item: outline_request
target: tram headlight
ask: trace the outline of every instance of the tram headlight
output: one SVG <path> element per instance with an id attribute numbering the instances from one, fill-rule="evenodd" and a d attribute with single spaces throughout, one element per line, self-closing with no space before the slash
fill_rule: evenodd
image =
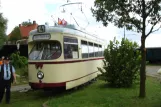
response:
<path id="1" fill-rule="evenodd" d="M 40 71 L 37 73 L 37 78 L 39 79 L 43 79 L 44 77 L 44 73 Z"/>

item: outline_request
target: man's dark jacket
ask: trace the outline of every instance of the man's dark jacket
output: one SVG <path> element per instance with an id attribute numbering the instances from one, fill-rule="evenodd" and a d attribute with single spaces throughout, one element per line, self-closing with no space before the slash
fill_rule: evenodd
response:
<path id="1" fill-rule="evenodd" d="M 1 65 L 0 76 L 0 84 L 2 80 L 3 82 L 4 78 L 4 65 L 5 64 Z M 12 68 L 12 65 L 10 65 L 11 78 L 10 79 L 13 84 L 14 77 L 13 76 Z"/>

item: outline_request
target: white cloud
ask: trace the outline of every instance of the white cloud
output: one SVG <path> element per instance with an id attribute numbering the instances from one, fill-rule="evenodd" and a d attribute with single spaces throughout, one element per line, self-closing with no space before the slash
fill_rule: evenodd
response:
<path id="1" fill-rule="evenodd" d="M 36 0 L 29 0 L 25 1 L 19 0 L 3 0 L 1 1 L 2 5 L 2 9 L 1 10 L 6 18 L 8 19 L 8 25 L 7 34 L 9 34 L 15 26 L 19 25 L 20 23 L 24 21 L 28 21 L 28 19 L 31 19 L 31 21 L 35 20 L 39 23 L 41 23 L 41 22 L 46 20 L 47 18 L 48 13 L 46 9 L 45 10 L 45 6 L 42 1 Z"/>
<path id="2" fill-rule="evenodd" d="M 152 34 L 148 36 L 146 40 L 146 47 L 161 47 L 161 35 L 159 34 Z"/>
<path id="3" fill-rule="evenodd" d="M 108 27 L 103 27 L 101 22 L 96 22 L 95 18 L 93 17 L 91 12 L 90 9 L 94 4 L 94 0 L 70 0 L 68 1 L 75 2 L 83 2 L 82 8 L 84 13 L 85 13 L 85 17 L 81 12 L 80 9 L 81 5 L 77 6 L 79 5 L 68 6 L 68 8 L 64 8 L 68 14 L 66 16 L 65 14 L 60 12 L 63 8 L 60 8 L 60 4 L 61 5 L 67 2 L 67 0 L 26 0 L 28 1 L 20 0 L 1 0 L 1 5 L 0 12 L 3 12 L 4 16 L 8 19 L 8 25 L 7 34 L 9 34 L 15 26 L 18 26 L 21 22 L 26 21 L 28 21 L 28 19 L 31 19 L 31 21 L 35 20 L 39 24 L 45 24 L 45 22 L 49 22 L 49 25 L 53 25 L 53 20 L 51 17 L 52 14 L 56 22 L 58 17 L 63 18 L 69 22 L 76 24 L 70 14 L 72 12 L 74 17 L 77 21 L 80 26 L 85 27 L 89 32 L 97 34 L 99 37 L 104 39 L 107 41 L 111 40 L 115 37 L 120 40 L 123 36 L 124 38 L 124 31 L 123 29 L 119 29 L 112 24 L 109 24 Z M 151 35 L 147 38 L 146 42 L 146 46 L 161 46 L 159 41 L 160 35 L 159 37 L 160 32 Z M 126 31 L 126 37 L 131 40 L 140 43 L 141 34 L 137 34 L 133 32 Z M 90 23 L 86 28 L 86 26 L 88 22 Z M 87 16 L 87 21 L 86 19 Z"/>

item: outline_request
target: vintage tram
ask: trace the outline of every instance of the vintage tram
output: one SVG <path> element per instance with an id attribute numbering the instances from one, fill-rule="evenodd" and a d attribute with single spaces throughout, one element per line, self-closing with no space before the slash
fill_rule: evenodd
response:
<path id="1" fill-rule="evenodd" d="M 59 25 L 53 26 L 43 25 L 39 25 L 36 29 L 31 31 L 28 40 L 28 52 L 29 56 L 28 57 L 28 61 L 29 85 L 34 89 L 52 89 L 58 87 L 63 87 L 67 90 L 78 86 L 92 80 L 93 79 L 95 79 L 100 72 L 98 71 L 97 67 L 102 67 L 103 65 L 103 53 L 105 46 L 105 41 L 99 38 L 84 31 L 76 29 L 74 26 L 67 26 Z"/>

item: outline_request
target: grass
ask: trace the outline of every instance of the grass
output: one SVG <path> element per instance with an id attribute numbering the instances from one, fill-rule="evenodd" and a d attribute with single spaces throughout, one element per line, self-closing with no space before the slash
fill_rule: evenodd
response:
<path id="1" fill-rule="evenodd" d="M 14 86 L 21 85 L 28 84 L 28 80 L 25 78 L 21 78 L 20 80 L 20 77 L 17 77 L 16 79 L 17 83 L 16 84 L 14 83 L 11 85 Z"/>
<path id="2" fill-rule="evenodd" d="M 30 91 L 28 92 L 23 93 L 17 92 L 13 92 L 11 96 L 11 103 L 9 104 L 5 104 L 5 98 L 4 96 L 2 104 L 0 104 L 0 107 L 42 107 L 42 104 L 51 97 L 52 94 L 50 93 L 46 93 L 43 91 Z"/>
<path id="3" fill-rule="evenodd" d="M 17 76 L 16 81 L 17 79 L 17 84 L 12 84 L 12 86 L 26 84 L 28 84 L 28 79 L 23 76 L 21 78 L 20 75 L 23 75 L 25 71 L 23 71 L 27 69 L 18 68 L 17 70 L 16 68 L 16 74 L 20 76 Z"/>
<path id="4" fill-rule="evenodd" d="M 64 94 L 61 95 L 51 99 L 50 101 L 49 99 L 48 105 L 51 107 L 161 107 L 161 85 L 156 79 L 149 77 L 147 79 L 146 87 L 147 97 L 144 99 L 142 99 L 138 98 L 139 92 L 139 85 L 136 85 L 131 88 L 111 88 L 104 84 L 106 83 L 100 80 L 93 84 L 85 88 L 80 88 L 82 89 L 72 92 L 74 91 L 69 91 Z"/>
<path id="5" fill-rule="evenodd" d="M 147 95 L 145 99 L 142 99 L 138 98 L 139 92 L 139 85 L 137 84 L 135 85 L 131 88 L 112 88 L 107 85 L 106 86 L 104 81 L 99 80 L 96 82 L 87 86 L 81 87 L 77 89 L 79 90 L 71 90 L 57 93 L 45 92 L 40 90 L 38 91 L 31 91 L 22 93 L 18 92 L 13 92 L 11 96 L 11 104 L 7 105 L 6 103 L 5 105 L 5 96 L 2 103 L 1 105 L 0 103 L 0 107 L 41 107 L 44 102 L 48 101 L 48 105 L 51 107 L 161 107 L 161 85 L 157 79 L 151 77 L 147 77 L 146 85 L 146 89 Z"/>

